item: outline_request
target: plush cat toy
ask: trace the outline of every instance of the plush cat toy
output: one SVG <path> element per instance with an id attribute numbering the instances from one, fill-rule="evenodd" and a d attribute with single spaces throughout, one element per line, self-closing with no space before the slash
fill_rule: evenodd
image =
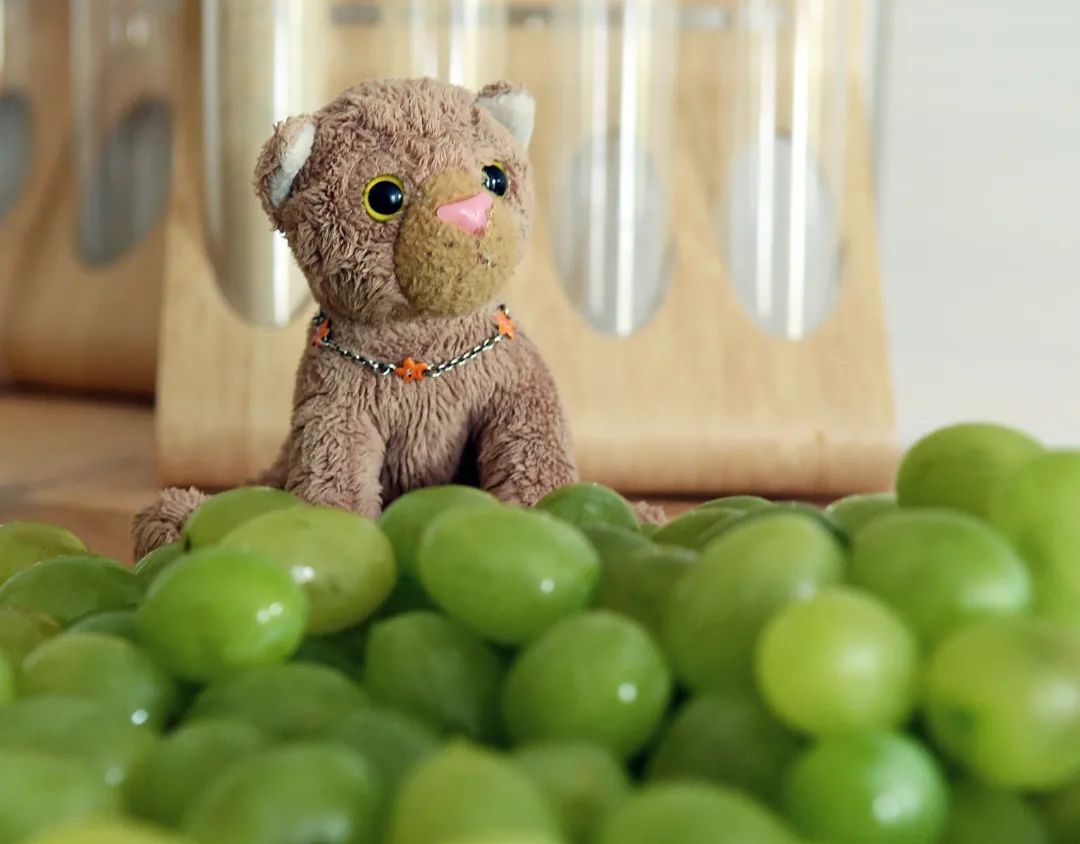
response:
<path id="1" fill-rule="evenodd" d="M 319 307 L 296 377 L 291 431 L 274 466 L 257 482 L 281 487 L 312 504 L 336 506 L 375 518 L 392 499 L 419 487 L 459 481 L 480 486 L 504 501 L 528 505 L 577 477 L 564 416 L 551 376 L 535 347 L 498 301 L 523 256 L 530 230 L 532 182 L 526 148 L 533 129 L 534 102 L 527 93 L 501 82 L 476 93 L 429 79 L 371 81 L 352 88 L 315 114 L 290 118 L 277 126 L 256 164 L 255 189 L 273 225 L 285 235 Z M 191 512 L 206 496 L 197 490 L 167 489 L 156 504 L 135 517 L 134 536 L 138 556 L 175 539 Z"/>

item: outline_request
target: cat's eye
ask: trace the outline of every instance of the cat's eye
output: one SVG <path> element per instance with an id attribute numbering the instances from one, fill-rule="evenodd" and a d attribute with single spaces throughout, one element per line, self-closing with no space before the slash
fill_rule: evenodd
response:
<path id="1" fill-rule="evenodd" d="M 403 183 L 396 176 L 384 175 L 372 179 L 365 187 L 363 197 L 364 207 L 369 216 L 378 221 L 383 222 L 390 220 L 400 213 L 404 205 L 405 196 Z"/>
<path id="2" fill-rule="evenodd" d="M 495 162 L 483 168 L 484 182 L 485 188 L 498 196 L 504 196 L 507 192 L 509 188 L 509 177 L 503 166 L 499 162 Z"/>

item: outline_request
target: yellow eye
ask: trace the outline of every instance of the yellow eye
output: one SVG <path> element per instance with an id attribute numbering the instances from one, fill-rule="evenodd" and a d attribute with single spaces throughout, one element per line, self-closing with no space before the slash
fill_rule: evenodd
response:
<path id="1" fill-rule="evenodd" d="M 370 180 L 364 189 L 363 200 L 365 209 L 372 218 L 381 222 L 387 221 L 398 215 L 403 208 L 405 197 L 403 183 L 396 176 L 384 175 Z"/>

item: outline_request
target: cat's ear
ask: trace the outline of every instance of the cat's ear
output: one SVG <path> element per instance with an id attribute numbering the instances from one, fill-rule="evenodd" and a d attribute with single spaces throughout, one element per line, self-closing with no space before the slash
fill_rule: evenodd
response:
<path id="1" fill-rule="evenodd" d="M 487 111 L 501 124 L 506 128 L 522 147 L 527 148 L 533 133 L 535 118 L 535 99 L 522 88 L 506 81 L 501 81 L 485 86 L 478 94 L 476 104 Z"/>
<path id="2" fill-rule="evenodd" d="M 267 213 L 277 223 L 278 211 L 290 194 L 295 178 L 311 155 L 316 133 L 315 119 L 309 115 L 290 118 L 276 125 L 273 134 L 263 147 L 255 168 L 255 189 Z"/>

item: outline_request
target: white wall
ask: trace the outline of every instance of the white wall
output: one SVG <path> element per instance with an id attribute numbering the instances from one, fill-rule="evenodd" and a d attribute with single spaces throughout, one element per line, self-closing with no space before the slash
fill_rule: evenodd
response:
<path id="1" fill-rule="evenodd" d="M 999 420 L 1027 428 L 1053 443 L 1080 445 L 1080 1 L 1067 0 L 882 0 L 887 23 L 879 88 L 878 162 L 885 282 L 901 434 L 905 442 L 940 424 L 971 418 Z"/>

